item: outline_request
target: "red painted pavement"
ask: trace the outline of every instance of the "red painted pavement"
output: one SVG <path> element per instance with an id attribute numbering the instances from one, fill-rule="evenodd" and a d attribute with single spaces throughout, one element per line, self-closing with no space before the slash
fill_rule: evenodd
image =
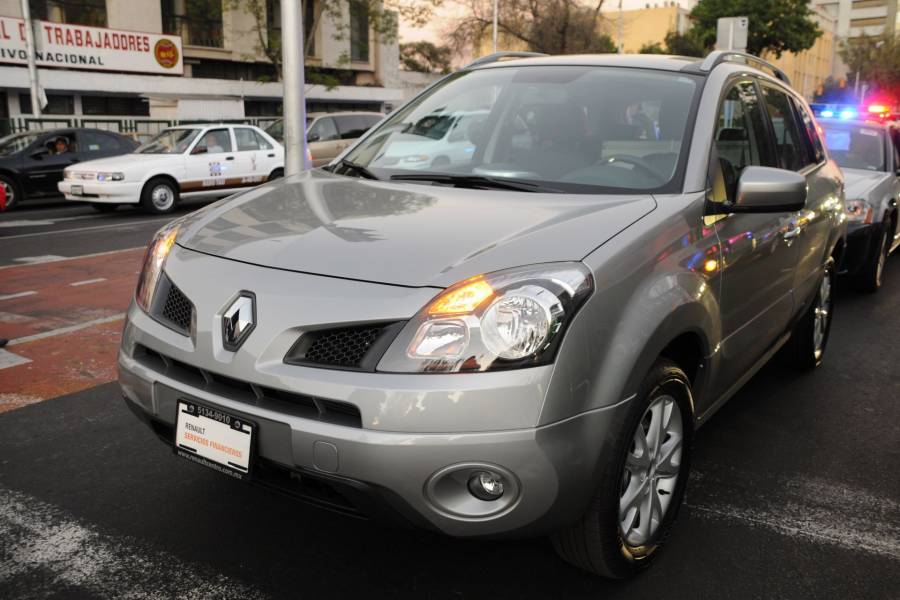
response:
<path id="1" fill-rule="evenodd" d="M 0 297 L 33 290 L 36 294 L 0 301 L 0 336 L 12 340 L 43 333 L 53 334 L 43 338 L 7 346 L 4 350 L 31 360 L 25 364 L 0 369 L 0 413 L 34 402 L 89 388 L 116 379 L 116 357 L 122 326 L 122 319 L 90 326 L 73 332 L 55 334 L 54 330 L 122 314 L 130 303 L 144 250 L 128 250 L 97 256 L 0 269 Z M 104 281 L 73 287 L 72 283 L 100 278 Z"/>

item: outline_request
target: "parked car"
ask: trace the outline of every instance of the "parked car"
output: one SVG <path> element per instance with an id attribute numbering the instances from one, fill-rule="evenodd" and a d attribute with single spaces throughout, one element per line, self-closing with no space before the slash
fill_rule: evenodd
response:
<path id="1" fill-rule="evenodd" d="M 341 512 L 400 516 L 415 524 L 459 537 L 550 534 L 558 554 L 580 568 L 611 577 L 628 577 L 652 562 L 675 521 L 688 481 L 692 434 L 778 351 L 799 370 L 822 363 L 832 322 L 834 269 L 845 243 L 842 171 L 828 157 L 806 103 L 781 72 L 753 57 L 717 51 L 704 60 L 646 55 L 544 56 L 500 61 L 511 53 L 485 57 L 410 101 L 328 167 L 293 176 L 175 221 L 159 231 L 149 248 L 125 325 L 119 359 L 119 380 L 127 405 L 179 456 L 235 478 L 272 486 Z M 470 161 L 438 170 L 376 165 L 410 126 L 439 111 L 452 116 L 487 111 Z"/>
<path id="2" fill-rule="evenodd" d="M 884 266 L 888 256 L 900 246 L 900 228 L 897 203 L 900 192 L 900 131 L 892 121 L 881 123 L 868 120 L 826 119 L 820 119 L 829 153 L 842 168 L 846 184 L 848 232 L 848 242 L 844 268 L 862 291 L 875 292 L 881 287 Z"/>
<path id="3" fill-rule="evenodd" d="M 312 159 L 313 167 L 319 167 L 329 163 L 369 129 L 383 118 L 383 114 L 371 112 L 342 112 L 338 113 L 308 113 L 307 118 L 307 142 Z M 283 119 L 279 119 L 266 128 L 267 132 L 278 141 L 283 143 Z"/>
<path id="4" fill-rule="evenodd" d="M 64 179 L 57 186 L 67 200 L 87 202 L 99 211 L 111 211 L 124 204 L 138 204 L 151 213 L 167 213 L 174 209 L 180 198 L 200 198 L 225 196 L 282 176 L 284 167 L 284 151 L 282 146 L 260 129 L 247 125 L 214 124 L 210 125 L 189 125 L 167 128 L 130 154 L 113 158 L 86 162 L 65 168 Z"/>
<path id="5" fill-rule="evenodd" d="M 372 167 L 389 167 L 402 162 L 401 168 L 414 169 L 445 168 L 470 162 L 473 158 L 478 134 L 488 119 L 488 112 L 483 110 L 448 114 L 440 110 L 425 116 L 415 123 L 407 125 L 402 131 L 398 131 L 387 153 L 378 156 L 372 163 Z"/>
<path id="6" fill-rule="evenodd" d="M 0 138 L 0 184 L 6 192 L 8 209 L 13 209 L 29 196 L 57 193 L 57 183 L 63 178 L 63 170 L 68 166 L 91 159 L 120 155 L 133 151 L 138 145 L 115 132 L 84 128 L 59 129 L 21 132 Z"/>

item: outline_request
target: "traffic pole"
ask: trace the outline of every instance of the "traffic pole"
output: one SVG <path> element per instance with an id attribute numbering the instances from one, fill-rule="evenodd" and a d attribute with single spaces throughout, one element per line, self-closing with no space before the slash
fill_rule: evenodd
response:
<path id="1" fill-rule="evenodd" d="M 35 58 L 35 46 L 33 24 L 30 13 L 29 0 L 21 0 L 21 8 L 25 25 L 25 34 L 27 66 L 30 83 L 30 94 L 32 113 L 36 119 L 41 117 L 42 113 L 40 95 L 40 90 Z"/>
<path id="2" fill-rule="evenodd" d="M 298 0 L 281 1 L 282 41 L 282 71 L 284 98 L 283 104 L 284 113 L 285 176 L 291 176 L 311 168 L 308 159 L 306 135 L 306 121 L 303 26 L 302 17 L 302 2 Z"/>

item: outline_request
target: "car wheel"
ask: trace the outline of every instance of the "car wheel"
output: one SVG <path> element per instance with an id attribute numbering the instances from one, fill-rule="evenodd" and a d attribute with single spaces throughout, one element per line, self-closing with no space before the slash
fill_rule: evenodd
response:
<path id="1" fill-rule="evenodd" d="M 671 361 L 660 359 L 646 376 L 631 407 L 615 451 L 605 465 L 599 486 L 588 509 L 576 524 L 551 536 L 555 550 L 567 562 L 598 575 L 615 578 L 630 577 L 649 565 L 669 534 L 684 496 L 689 471 L 690 447 L 693 431 L 690 382 L 682 370 Z"/>
<path id="2" fill-rule="evenodd" d="M 118 204 L 100 203 L 91 203 L 92 208 L 97 211 L 103 213 L 109 213 L 113 212 L 117 210 L 119 206 Z"/>
<path id="3" fill-rule="evenodd" d="M 157 177 L 146 183 L 142 191 L 140 202 L 145 211 L 158 214 L 170 213 L 174 208 L 178 200 L 178 191 L 176 186 L 173 181 L 167 178 Z"/>
<path id="4" fill-rule="evenodd" d="M 785 348 L 785 355 L 790 365 L 799 370 L 810 370 L 820 365 L 823 359 L 830 333 L 835 301 L 834 295 L 835 287 L 834 260 L 830 258 L 825 267 L 825 271 L 815 296 L 812 302 L 805 313 L 793 328 L 789 342 Z"/>
<path id="5" fill-rule="evenodd" d="M 279 168 L 272 171 L 268 177 L 267 181 L 271 181 L 276 179 L 281 178 L 284 176 L 284 170 Z"/>
<path id="6" fill-rule="evenodd" d="M 14 179 L 7 175 L 0 175 L 0 186 L 2 186 L 6 194 L 5 210 L 11 210 L 16 207 L 20 200 L 22 195 L 21 189 Z"/>
<path id="7" fill-rule="evenodd" d="M 874 293 L 878 291 L 882 284 L 882 280 L 883 272 L 889 250 L 889 246 L 888 233 L 886 227 L 880 227 L 875 242 L 875 251 L 864 266 L 857 275 L 855 279 L 856 288 L 861 291 L 869 293 Z"/>

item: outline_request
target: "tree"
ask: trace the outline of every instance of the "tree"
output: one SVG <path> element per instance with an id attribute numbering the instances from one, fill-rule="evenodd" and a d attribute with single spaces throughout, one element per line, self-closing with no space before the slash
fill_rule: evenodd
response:
<path id="1" fill-rule="evenodd" d="M 427 40 L 400 44 L 400 62 L 407 70 L 426 73 L 435 73 L 446 74 L 451 71 L 452 50 L 446 46 L 437 46 Z"/>
<path id="2" fill-rule="evenodd" d="M 808 0 L 700 0 L 691 13 L 693 29 L 702 45 L 707 48 L 712 47 L 716 42 L 717 19 L 722 17 L 745 16 L 749 18 L 748 44 L 747 51 L 758 56 L 768 52 L 780 57 L 783 52 L 799 52 L 811 48 L 822 32 L 811 18 L 813 13 L 808 4 Z"/>
<path id="3" fill-rule="evenodd" d="M 703 57 L 708 53 L 709 48 L 705 46 L 693 28 L 684 33 L 679 33 L 671 30 L 665 37 L 665 44 L 668 54 L 683 56 Z"/>
<path id="4" fill-rule="evenodd" d="M 498 32 L 520 48 L 550 54 L 599 53 L 611 53 L 616 51 L 616 46 L 608 35 L 601 33 L 603 18 L 600 11 L 602 0 L 588 4 L 585 0 L 504 0 L 499 3 Z M 455 31 L 450 35 L 456 48 L 477 47 L 490 37 L 493 23 L 492 0 L 458 0 L 466 9 L 466 15 L 458 22 Z"/>
<path id="5" fill-rule="evenodd" d="M 848 76 L 852 83 L 847 87 L 855 88 L 856 78 L 866 87 L 867 92 L 871 92 L 885 99 L 894 101 L 898 100 L 896 91 L 900 85 L 900 39 L 892 35 L 871 37 L 864 35 L 851 42 L 844 43 L 839 51 L 840 56 L 847 65 L 849 70 Z"/>
<path id="6" fill-rule="evenodd" d="M 351 26 L 344 17 L 347 8 L 352 2 L 354 10 L 364 11 L 370 26 L 382 44 L 396 42 L 399 20 L 403 19 L 416 26 L 424 25 L 433 13 L 434 7 L 442 4 L 443 0 L 284 0 L 301 2 L 301 11 L 304 17 L 304 54 L 309 57 L 314 44 L 314 33 L 326 18 L 333 24 L 333 39 L 337 41 L 349 40 Z M 256 41 L 255 50 L 262 55 L 276 68 L 277 80 L 281 80 L 282 51 L 280 27 L 272 26 L 281 19 L 267 13 L 267 5 L 278 11 L 281 7 L 279 1 L 255 0 L 228 0 L 229 10 L 246 12 L 253 20 L 251 31 Z M 336 78 L 323 71 L 307 69 L 307 83 L 318 83 L 331 87 L 337 84 Z M 349 56 L 344 55 L 339 62 L 349 62 Z"/>
<path id="7" fill-rule="evenodd" d="M 645 43 L 639 50 L 639 54 L 666 54 L 667 52 L 659 42 Z"/>

